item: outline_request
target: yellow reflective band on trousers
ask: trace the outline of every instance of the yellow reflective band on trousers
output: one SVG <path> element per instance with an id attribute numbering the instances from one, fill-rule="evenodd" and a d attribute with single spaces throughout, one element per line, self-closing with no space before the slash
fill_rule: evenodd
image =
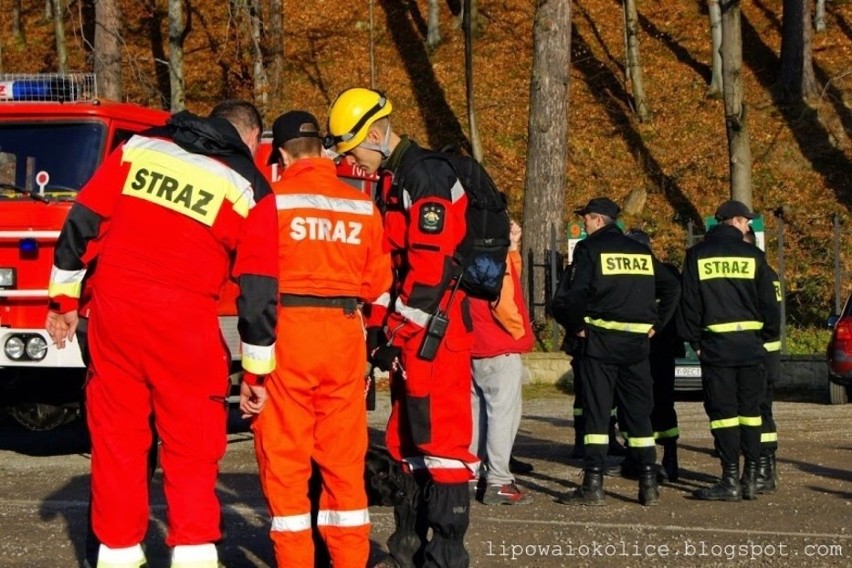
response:
<path id="1" fill-rule="evenodd" d="M 762 418 L 759 416 L 754 417 L 750 417 L 738 416 L 739 425 L 743 426 L 758 427 L 762 426 Z"/>
<path id="2" fill-rule="evenodd" d="M 711 257 L 697 260 L 699 280 L 704 280 L 720 278 L 754 279 L 756 275 L 756 259 L 749 257 Z"/>
<path id="3" fill-rule="evenodd" d="M 654 433 L 654 437 L 657 439 L 664 439 L 671 438 L 679 436 L 679 427 L 675 427 L 664 431 Z"/>
<path id="4" fill-rule="evenodd" d="M 710 426 L 711 430 L 724 428 L 737 427 L 740 425 L 740 420 L 737 416 L 732 418 L 729 418 L 711 421 Z"/>
<path id="5" fill-rule="evenodd" d="M 586 434 L 584 437 L 584 443 L 588 445 L 589 444 L 595 444 L 608 445 L 609 441 L 609 437 L 608 434 Z"/>
<path id="6" fill-rule="evenodd" d="M 599 328 L 636 333 L 643 333 L 647 334 L 652 328 L 652 324 L 644 323 L 620 322 L 610 321 L 585 317 L 584 320 L 588 324 Z"/>
<path id="7" fill-rule="evenodd" d="M 740 321 L 736 322 L 733 322 L 708 325 L 705 330 L 716 333 L 723 333 L 745 331 L 752 331 L 761 330 L 764 326 L 763 322 L 755 321 Z"/>
<path id="8" fill-rule="evenodd" d="M 778 439 L 777 432 L 766 432 L 761 434 L 761 440 L 760 438 L 761 443 L 777 442 Z"/>
<path id="9" fill-rule="evenodd" d="M 655 439 L 652 437 L 630 437 L 627 441 L 629 447 L 639 448 L 644 447 L 653 447 L 655 444 Z"/>
<path id="10" fill-rule="evenodd" d="M 781 342 L 779 341 L 772 341 L 774 342 L 770 342 L 764 343 L 764 347 L 767 352 L 776 352 L 780 351 L 781 347 Z"/>

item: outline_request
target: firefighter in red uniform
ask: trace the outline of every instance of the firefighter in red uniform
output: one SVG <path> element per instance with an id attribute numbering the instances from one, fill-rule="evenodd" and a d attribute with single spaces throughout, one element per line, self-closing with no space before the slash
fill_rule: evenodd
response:
<path id="1" fill-rule="evenodd" d="M 453 256 L 465 236 L 467 199 L 463 187 L 449 166 L 436 160 L 415 161 L 424 151 L 408 138 L 397 136 L 390 125 L 391 103 L 382 93 L 355 87 L 340 94 L 330 107 L 329 134 L 338 153 L 346 154 L 370 175 L 381 168 L 398 177 L 383 186 L 380 207 L 396 272 L 394 289 L 372 306 L 371 322 L 375 327 L 367 332 L 372 362 L 381 368 L 392 369 L 391 384 L 393 406 L 386 436 L 389 451 L 397 459 L 404 462 L 418 480 L 420 494 L 409 508 L 395 510 L 397 528 L 388 543 L 390 554 L 400 566 L 465 567 L 470 562 L 463 541 L 469 522 L 470 497 L 467 484 L 478 467 L 478 460 L 469 450 L 471 438 L 471 408 L 470 404 L 472 328 L 466 295 L 454 286 L 457 269 Z M 426 329 L 438 309 L 449 315 L 444 338 L 438 342 L 427 341 Z M 399 187 L 399 172 L 406 172 L 404 187 Z M 427 529 L 432 528 L 432 539 L 426 542 Z M 425 352 L 437 345 L 435 353 Z"/>
<path id="2" fill-rule="evenodd" d="M 60 349 L 75 331 L 81 282 L 86 272 L 87 249 L 98 237 L 97 292 L 93 297 L 89 333 L 92 365 L 86 391 L 92 450 L 93 527 L 101 543 L 97 566 L 104 568 L 135 568 L 146 563 L 141 546 L 148 524 L 147 454 L 152 440 L 149 416 L 153 413 L 160 442 L 169 527 L 166 542 L 172 548 L 172 567 L 214 568 L 218 565 L 215 544 L 221 537 L 219 504 L 215 492 L 218 463 L 225 451 L 229 357 L 217 320 L 218 293 L 230 273 L 242 290 L 237 301 L 243 368 L 260 376 L 273 370 L 277 295 L 277 226 L 272 192 L 252 160 L 263 124 L 256 109 L 247 102 L 229 101 L 218 105 L 207 119 L 182 111 L 171 118 L 166 127 L 133 137 L 112 154 L 78 196 L 57 242 L 49 288 L 50 304 L 46 328 Z M 262 388 L 242 385 L 241 407 L 257 412 L 266 399 Z"/>
<path id="3" fill-rule="evenodd" d="M 280 270 L 279 276 L 280 302 L 277 337 L 277 369 L 264 381 L 269 402 L 253 424 L 261 481 L 273 517 L 271 532 L 278 567 L 307 567 L 315 565 L 308 486 L 313 459 L 324 479 L 316 521 L 335 568 L 363 568 L 368 561 L 370 522 L 364 482 L 364 463 L 368 440 L 365 401 L 365 333 L 359 303 L 373 301 L 390 288 L 392 277 L 389 253 L 383 251 L 382 219 L 370 197 L 337 179 L 334 162 L 324 156 L 317 120 L 308 112 L 294 111 L 281 115 L 273 125 L 273 151 L 270 161 L 285 166 L 281 180 L 273 184 L 278 213 Z"/>

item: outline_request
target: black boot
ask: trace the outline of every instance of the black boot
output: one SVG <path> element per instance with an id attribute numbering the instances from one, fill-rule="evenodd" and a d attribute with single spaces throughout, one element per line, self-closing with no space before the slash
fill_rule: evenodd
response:
<path id="1" fill-rule="evenodd" d="M 436 484 L 432 485 L 427 501 L 428 523 L 432 531 L 432 539 L 425 545 L 423 566 L 427 568 L 469 568 L 469 556 L 464 544 L 464 538 L 469 525 L 470 499 L 467 483 L 453 484 Z"/>
<path id="2" fill-rule="evenodd" d="M 657 483 L 657 474 L 655 466 L 643 465 L 640 469 L 638 489 L 638 501 L 644 506 L 653 506 L 659 504 L 660 495 Z"/>
<path id="3" fill-rule="evenodd" d="M 400 477 L 405 495 L 401 502 L 394 507 L 395 530 L 387 540 L 388 551 L 391 558 L 399 568 L 414 568 L 420 565 L 419 557 L 426 542 L 426 533 L 429 526 L 425 526 L 426 506 L 423 500 L 424 493 L 429 489 L 419 487 L 413 476 L 404 472 Z"/>
<path id="4" fill-rule="evenodd" d="M 664 453 L 661 464 L 668 482 L 677 482 L 679 479 L 679 470 L 677 452 L 677 444 L 676 440 L 666 440 L 663 444 Z"/>
<path id="5" fill-rule="evenodd" d="M 746 461 L 744 467 L 743 475 L 741 479 L 742 494 L 742 498 L 748 500 L 756 499 L 757 491 L 758 470 L 759 466 L 758 462 Z"/>
<path id="6" fill-rule="evenodd" d="M 757 477 L 757 494 L 770 494 L 775 492 L 777 488 L 777 481 L 775 473 L 775 457 L 773 453 L 768 455 L 761 455 L 759 459 Z"/>
<path id="7" fill-rule="evenodd" d="M 715 501 L 740 501 L 742 498 L 742 492 L 739 477 L 739 463 L 722 463 L 722 476 L 719 482 L 712 487 L 699 489 L 693 492 L 693 496 L 697 499 Z"/>
<path id="8" fill-rule="evenodd" d="M 574 446 L 572 451 L 571 458 L 576 459 L 582 459 L 585 455 L 585 447 L 584 443 L 585 429 L 585 417 L 574 415 Z"/>
<path id="9" fill-rule="evenodd" d="M 600 506 L 604 505 L 604 495 L 602 487 L 603 483 L 603 471 L 601 467 L 589 468 L 584 471 L 584 476 L 582 486 L 573 491 L 560 496 L 556 501 L 562 504 L 575 505 Z"/>

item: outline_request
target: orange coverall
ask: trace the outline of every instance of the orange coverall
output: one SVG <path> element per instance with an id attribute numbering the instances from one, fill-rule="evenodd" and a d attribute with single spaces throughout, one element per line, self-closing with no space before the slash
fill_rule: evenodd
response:
<path id="1" fill-rule="evenodd" d="M 264 382 L 270 399 L 253 424 L 261 481 L 273 519 L 271 531 L 278 567 L 313 567 L 314 558 L 308 490 L 312 458 L 322 471 L 323 486 L 317 523 L 335 568 L 364 567 L 368 561 L 370 524 L 364 482 L 364 460 L 368 442 L 365 401 L 365 334 L 358 302 L 371 302 L 389 289 L 392 278 L 389 253 L 382 250 L 383 233 L 381 216 L 369 197 L 337 179 L 333 161 L 323 158 L 301 158 L 285 169 L 282 178 L 273 185 L 279 218 L 280 278 L 281 303 L 277 331 L 278 368 Z"/>

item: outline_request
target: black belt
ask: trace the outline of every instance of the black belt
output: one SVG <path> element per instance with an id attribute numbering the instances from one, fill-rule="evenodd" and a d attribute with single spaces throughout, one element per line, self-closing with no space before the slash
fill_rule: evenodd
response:
<path id="1" fill-rule="evenodd" d="M 353 297 L 327 297 L 287 294 L 280 294 L 280 305 L 283 307 L 311 307 L 334 308 L 341 308 L 345 314 L 352 314 L 356 312 L 358 304 L 357 298 Z"/>

